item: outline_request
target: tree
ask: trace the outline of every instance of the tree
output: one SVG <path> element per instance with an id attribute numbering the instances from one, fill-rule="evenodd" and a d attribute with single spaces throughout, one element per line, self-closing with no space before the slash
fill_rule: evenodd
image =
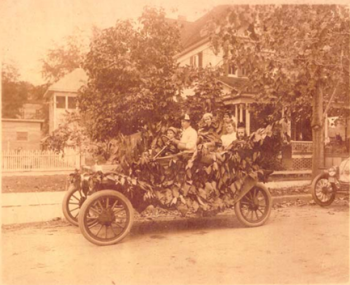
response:
<path id="1" fill-rule="evenodd" d="M 213 113 L 213 115 L 223 115 L 224 107 L 222 100 L 223 91 L 222 84 L 217 79 L 222 73 L 221 68 L 214 68 L 209 66 L 205 68 L 200 68 L 188 67 L 180 68 L 176 74 L 179 86 L 183 88 L 189 88 L 193 89 L 194 94 L 182 100 L 179 98 L 182 111 L 191 115 L 194 127 L 197 127 L 197 124 L 201 119 L 204 113 Z"/>
<path id="2" fill-rule="evenodd" d="M 335 99 L 333 94 L 348 105 L 349 99 L 349 12 L 348 6 L 330 5 L 270 5 L 260 6 L 235 6 L 229 9 L 224 17 L 219 22 L 211 23 L 212 41 L 214 49 L 224 51 L 224 59 L 227 64 L 234 64 L 247 70 L 252 87 L 257 93 L 259 99 L 270 100 L 276 107 L 278 111 L 285 107 L 301 116 L 312 116 L 313 144 L 313 176 L 323 167 L 324 161 L 324 128 L 325 102 Z M 311 104 L 313 112 L 309 112 Z"/>
<path id="3" fill-rule="evenodd" d="M 64 123 L 59 126 L 50 136 L 46 137 L 42 144 L 42 149 L 49 149 L 58 153 L 64 154 L 65 149 L 72 146 L 76 147 L 82 153 L 94 154 L 92 155 L 96 157 L 100 155 L 105 156 L 109 156 L 110 147 L 110 143 L 109 141 L 102 143 L 97 142 L 97 143 L 92 142 L 90 139 L 84 124 L 88 118 L 82 118 L 81 114 L 74 112 L 67 112 Z"/>
<path id="4" fill-rule="evenodd" d="M 48 50 L 46 57 L 42 61 L 42 74 L 45 79 L 50 83 L 56 82 L 65 75 L 71 72 L 77 68 L 82 67 L 86 54 L 88 50 L 88 37 L 84 35 L 79 29 L 71 35 L 65 38 L 61 44 L 57 44 L 54 48 Z"/>
<path id="5" fill-rule="evenodd" d="M 23 81 L 19 81 L 19 74 L 17 68 L 10 64 L 4 63 L 2 71 L 2 114 L 3 118 L 18 118 L 21 114 L 21 109 L 24 103 L 29 100 L 39 101 L 43 101 L 43 96 L 48 87 L 48 84 L 44 84 L 36 86 L 28 82 Z M 35 115 L 34 119 L 45 119 L 43 130 L 44 133 L 48 133 L 49 109 L 47 105 L 44 105 L 39 112 Z"/>
<path id="6" fill-rule="evenodd" d="M 17 68 L 11 64 L 4 63 L 2 66 L 2 111 L 2 118 L 17 118 L 18 115 L 20 115 L 20 108 L 22 107 L 28 96 L 28 84 L 30 83 L 22 82 L 18 81 L 19 75 Z"/>
<path id="7" fill-rule="evenodd" d="M 164 11 L 151 8 L 145 8 L 137 24 L 129 20 L 117 22 L 115 26 L 101 31 L 97 34 L 91 43 L 89 52 L 84 65 L 89 77 L 88 83 L 78 98 L 80 112 L 85 116 L 95 118 L 87 128 L 92 140 L 103 141 L 117 136 L 121 133 L 129 134 L 139 130 L 146 125 L 148 129 L 154 123 L 162 120 L 170 114 L 179 115 L 178 103 L 174 100 L 174 96 L 178 94 L 178 87 L 172 79 L 176 69 L 176 63 L 173 56 L 179 51 L 179 32 L 176 26 L 166 21 Z"/>

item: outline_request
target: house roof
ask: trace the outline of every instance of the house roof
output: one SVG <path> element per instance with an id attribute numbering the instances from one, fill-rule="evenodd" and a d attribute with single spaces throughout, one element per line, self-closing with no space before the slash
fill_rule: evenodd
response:
<path id="1" fill-rule="evenodd" d="M 182 40 L 183 49 L 185 49 L 204 39 L 205 38 L 209 38 L 207 34 L 202 32 L 203 29 L 207 23 L 211 20 L 216 20 L 220 19 L 223 15 L 225 12 L 226 14 L 230 5 L 221 5 L 213 8 L 213 9 L 203 16 L 187 26 L 184 30 L 181 36 Z"/>
<path id="2" fill-rule="evenodd" d="M 55 83 L 50 86 L 45 93 L 44 96 L 45 97 L 49 96 L 50 93 L 55 91 L 64 92 L 78 92 L 78 91 L 82 85 L 83 86 L 87 81 L 88 77 L 85 71 L 81 68 L 77 68 L 70 73 L 66 75 L 59 80 Z"/>
<path id="3" fill-rule="evenodd" d="M 191 28 L 194 22 L 191 22 L 181 18 L 177 19 L 166 18 L 166 21 L 170 24 L 178 24 L 180 33 L 180 38 L 181 44 L 183 47 L 184 43 L 183 40 L 185 39 L 188 32 Z"/>
<path id="4" fill-rule="evenodd" d="M 238 91 L 245 91 L 245 90 L 249 85 L 249 81 L 247 78 L 243 77 L 231 77 L 221 76 L 217 78 L 218 80 L 232 88 L 236 89 Z"/>

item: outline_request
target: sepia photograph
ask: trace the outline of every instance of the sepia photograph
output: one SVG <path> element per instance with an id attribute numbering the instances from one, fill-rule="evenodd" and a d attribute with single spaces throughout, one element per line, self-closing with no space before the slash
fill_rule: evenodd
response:
<path id="1" fill-rule="evenodd" d="M 350 4 L 343 2 L 286 1 L 178 0 L 0 0 L 1 82 L 1 285 L 39 285 L 218 284 L 349 284 L 350 266 L 349 242 L 350 144 Z"/>

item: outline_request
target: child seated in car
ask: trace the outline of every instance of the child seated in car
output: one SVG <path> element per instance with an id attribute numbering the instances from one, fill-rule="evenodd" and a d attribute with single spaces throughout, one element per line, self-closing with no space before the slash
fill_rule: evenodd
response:
<path id="1" fill-rule="evenodd" d="M 176 138 L 177 133 L 178 133 L 176 128 L 172 127 L 171 127 L 167 129 L 166 136 L 163 136 L 159 138 L 158 138 L 155 150 L 155 154 L 157 154 L 161 151 L 163 152 L 158 155 L 160 156 L 165 156 L 175 154 L 179 151 L 176 144 L 171 141 L 175 138 Z"/>

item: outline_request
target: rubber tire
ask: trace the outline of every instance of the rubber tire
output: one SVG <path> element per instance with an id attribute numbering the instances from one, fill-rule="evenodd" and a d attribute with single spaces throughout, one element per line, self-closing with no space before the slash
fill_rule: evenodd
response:
<path id="1" fill-rule="evenodd" d="M 117 243 L 126 237 L 126 235 L 130 232 L 134 219 L 134 210 L 132 206 L 130 201 L 121 193 L 115 190 L 103 190 L 95 193 L 88 197 L 88 198 L 84 203 L 80 211 L 80 214 L 78 218 L 79 222 L 79 227 L 81 232 L 86 239 L 95 245 L 104 246 L 112 245 Z M 129 212 L 129 222 L 127 226 L 122 235 L 113 240 L 107 241 L 102 241 L 94 239 L 94 237 L 90 236 L 86 229 L 84 219 L 87 210 L 90 204 L 96 200 L 104 196 L 110 196 L 110 195 L 114 196 L 118 198 L 124 202 Z"/>
<path id="2" fill-rule="evenodd" d="M 314 202 L 320 206 L 325 207 L 331 205 L 335 199 L 337 193 L 333 192 L 332 195 L 328 201 L 324 202 L 320 200 L 319 199 L 316 194 L 316 185 L 320 179 L 327 179 L 328 181 L 328 175 L 324 173 L 320 174 L 313 179 L 311 187 L 311 192 Z"/>
<path id="3" fill-rule="evenodd" d="M 71 215 L 69 210 L 68 207 L 68 203 L 71 197 L 74 193 L 79 191 L 79 189 L 77 188 L 73 188 L 69 189 L 69 187 L 65 194 L 62 203 L 62 209 L 65 219 L 71 224 L 75 226 L 78 226 L 78 218 L 76 219 Z M 72 187 L 71 185 L 70 187 Z"/>
<path id="4" fill-rule="evenodd" d="M 266 193 L 268 201 L 267 202 L 267 213 L 263 220 L 260 221 L 256 223 L 252 223 L 252 222 L 246 220 L 242 214 L 240 207 L 240 202 L 241 200 L 236 203 L 234 207 L 235 213 L 239 222 L 245 226 L 250 227 L 255 227 L 262 226 L 268 219 L 271 213 L 272 207 L 272 197 L 268 189 L 261 183 L 255 183 L 257 184 L 253 187 L 255 188 L 259 188 L 263 190 Z M 244 197 L 243 195 L 242 200 Z M 249 193 L 248 191 L 247 195 Z"/>

